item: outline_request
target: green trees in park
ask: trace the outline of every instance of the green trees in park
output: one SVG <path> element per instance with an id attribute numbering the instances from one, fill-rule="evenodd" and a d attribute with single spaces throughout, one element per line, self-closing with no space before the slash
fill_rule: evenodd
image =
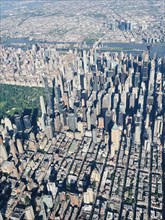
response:
<path id="1" fill-rule="evenodd" d="M 42 94 L 44 97 L 44 88 L 31 87 L 19 86 L 12 85 L 0 84 L 0 118 L 2 118 L 5 116 L 10 116 L 14 114 L 15 113 L 22 113 L 25 109 L 29 109 L 34 110 L 32 109 L 36 108 L 40 109 L 40 102 L 39 98 Z"/>

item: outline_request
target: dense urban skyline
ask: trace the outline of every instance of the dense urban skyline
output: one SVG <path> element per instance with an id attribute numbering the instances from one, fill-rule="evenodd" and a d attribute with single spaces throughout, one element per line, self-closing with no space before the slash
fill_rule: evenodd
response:
<path id="1" fill-rule="evenodd" d="M 161 220 L 165 219 L 165 82 L 165 45 L 163 12 L 164 6 L 161 1 L 120 1 L 30 1 L 2 0 L 0 62 L 1 69 L 0 82 L 0 220 L 48 220 Z"/>

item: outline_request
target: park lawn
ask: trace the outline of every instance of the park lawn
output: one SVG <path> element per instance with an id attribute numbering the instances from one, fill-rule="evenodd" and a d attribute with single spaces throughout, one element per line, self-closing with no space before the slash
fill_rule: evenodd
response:
<path id="1" fill-rule="evenodd" d="M 0 109 L 1 109 L 7 104 L 5 103 L 7 102 L 3 101 L 1 102 L 0 103 Z"/>

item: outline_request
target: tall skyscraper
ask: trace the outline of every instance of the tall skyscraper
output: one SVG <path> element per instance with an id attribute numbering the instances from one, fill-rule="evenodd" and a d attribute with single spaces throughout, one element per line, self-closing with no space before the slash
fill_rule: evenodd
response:
<path id="1" fill-rule="evenodd" d="M 60 102 L 60 89 L 57 82 L 57 80 L 56 78 L 54 87 L 54 91 L 56 103 L 57 107 L 58 106 Z"/>
<path id="2" fill-rule="evenodd" d="M 118 124 L 114 124 L 111 130 L 111 142 L 117 146 L 118 148 L 120 143 L 121 137 L 121 132 L 118 126 L 116 125 Z"/>
<path id="3" fill-rule="evenodd" d="M 148 80 L 148 65 L 149 55 L 146 51 L 146 53 L 144 53 L 144 60 L 142 72 L 142 81 L 145 82 Z"/>
<path id="4" fill-rule="evenodd" d="M 45 106 L 44 97 L 42 96 L 40 96 L 40 103 L 42 115 L 46 114 L 46 110 Z"/>
<path id="5" fill-rule="evenodd" d="M 18 131 L 21 132 L 23 131 L 23 125 L 21 116 L 17 115 L 15 115 L 15 123 Z"/>
<path id="6" fill-rule="evenodd" d="M 87 128 L 90 132 L 91 128 L 91 110 L 92 109 L 88 108 L 87 113 Z"/>
<path id="7" fill-rule="evenodd" d="M 110 123 L 112 119 L 112 116 L 110 110 L 107 110 L 105 114 L 105 123 L 104 121 L 105 126 L 105 130 L 108 131 L 110 130 Z"/>
<path id="8" fill-rule="evenodd" d="M 92 139 L 94 144 L 97 144 L 97 129 L 95 127 L 92 131 Z"/>
<path id="9" fill-rule="evenodd" d="M 141 130 L 142 116 L 140 112 L 138 111 L 136 116 L 135 119 L 135 142 L 136 144 L 140 144 L 141 142 Z"/>
<path id="10" fill-rule="evenodd" d="M 87 61 L 86 50 L 83 50 L 83 62 L 84 72 L 87 73 Z"/>
<path id="11" fill-rule="evenodd" d="M 49 90 L 48 81 L 46 77 L 45 76 L 44 74 L 43 78 L 45 89 L 46 100 L 47 108 L 47 114 L 50 116 L 52 116 L 53 112 L 53 108 L 51 96 Z"/>
<path id="12" fill-rule="evenodd" d="M 155 121 L 154 128 L 154 136 L 160 136 L 161 133 L 162 135 L 163 125 L 163 117 L 159 116 L 158 116 Z"/>
<path id="13" fill-rule="evenodd" d="M 49 91 L 48 81 L 46 77 L 45 76 L 44 74 L 43 79 L 45 87 L 46 102 L 47 108 L 46 115 L 44 114 L 42 115 L 41 120 L 42 127 L 43 129 L 47 127 L 44 126 L 48 126 L 47 129 L 48 134 L 49 132 L 49 137 L 52 138 L 55 134 L 54 118 L 54 114 L 52 98 Z M 45 111 L 44 105 L 43 98 L 41 98 L 40 103 L 41 103 L 42 113 L 46 112 Z M 50 130 L 51 128 L 51 132 Z"/>
<path id="14" fill-rule="evenodd" d="M 31 123 L 29 115 L 25 115 L 23 118 L 24 125 L 25 129 L 30 129 L 31 127 Z"/>
<path id="15" fill-rule="evenodd" d="M 140 82 L 140 72 L 136 72 L 134 80 L 134 87 L 138 87 Z"/>
<path id="16" fill-rule="evenodd" d="M 16 140 L 16 145 L 19 153 L 22 154 L 23 154 L 24 151 L 21 140 L 19 139 Z"/>
<path id="17" fill-rule="evenodd" d="M 77 116 L 76 118 L 74 113 L 69 113 L 68 116 L 68 123 L 69 129 L 73 132 L 75 132 L 77 128 Z"/>

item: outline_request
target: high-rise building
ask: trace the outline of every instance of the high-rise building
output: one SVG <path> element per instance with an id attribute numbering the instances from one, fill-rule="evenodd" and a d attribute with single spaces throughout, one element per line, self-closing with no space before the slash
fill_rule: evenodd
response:
<path id="1" fill-rule="evenodd" d="M 10 150 L 10 152 L 14 158 L 17 158 L 16 154 L 17 154 L 16 146 L 15 145 L 14 140 L 11 139 L 9 142 Z"/>
<path id="2" fill-rule="evenodd" d="M 28 220 L 34 220 L 35 219 L 33 207 L 31 206 L 29 206 L 25 208 L 25 219 Z"/>
<path id="3" fill-rule="evenodd" d="M 104 118 L 103 117 L 99 117 L 98 120 L 98 128 L 103 129 L 104 129 Z"/>
<path id="4" fill-rule="evenodd" d="M 90 65 L 93 65 L 94 64 L 93 55 L 93 49 L 90 49 Z"/>
<path id="5" fill-rule="evenodd" d="M 99 75 L 95 73 L 93 75 L 93 90 L 95 91 L 99 91 L 100 89 L 100 82 Z"/>
<path id="6" fill-rule="evenodd" d="M 123 126 L 124 122 L 124 115 L 122 111 L 120 111 L 118 115 L 118 123 L 116 123 L 120 126 Z"/>
<path id="7" fill-rule="evenodd" d="M 88 108 L 87 113 L 87 128 L 90 132 L 91 128 L 91 110 L 92 109 Z"/>
<path id="8" fill-rule="evenodd" d="M 116 125 L 118 124 L 114 124 L 111 130 L 111 142 L 118 147 L 119 147 L 120 142 L 121 138 L 121 132 L 118 126 Z"/>
<path id="9" fill-rule="evenodd" d="M 119 98 L 119 94 L 115 94 L 113 100 L 113 107 L 115 110 L 118 106 Z"/>
<path id="10" fill-rule="evenodd" d="M 144 60 L 142 72 L 142 81 L 145 82 L 148 80 L 148 65 L 149 55 L 146 51 L 146 53 L 144 53 Z"/>
<path id="11" fill-rule="evenodd" d="M 0 137 L 0 153 L 1 151 L 0 156 L 2 159 L 3 160 L 7 160 L 8 158 L 8 156 L 6 148 L 3 143 L 3 140 L 1 136 Z"/>
<path id="12" fill-rule="evenodd" d="M 5 127 L 8 128 L 6 129 L 10 131 L 13 130 L 13 127 L 11 122 L 10 119 L 5 117 L 4 121 L 5 125 Z"/>
<path id="13" fill-rule="evenodd" d="M 118 124 L 114 124 L 111 130 L 111 141 L 110 146 L 111 156 L 113 157 L 118 150 L 120 145 L 121 136 L 121 132 L 118 126 L 116 125 Z"/>
<path id="14" fill-rule="evenodd" d="M 154 136 L 160 136 L 162 134 L 163 126 L 163 117 L 159 116 L 158 116 L 155 121 L 154 128 Z"/>
<path id="15" fill-rule="evenodd" d="M 135 138 L 134 136 L 135 142 L 136 144 L 140 144 L 141 142 L 141 130 L 142 116 L 140 112 L 138 111 L 136 116 L 135 119 Z"/>
<path id="16" fill-rule="evenodd" d="M 84 72 L 87 73 L 87 61 L 86 50 L 83 50 L 83 62 Z"/>
<path id="17" fill-rule="evenodd" d="M 110 130 L 110 123 L 112 119 L 112 116 L 110 110 L 107 110 L 105 114 L 105 123 L 104 121 L 105 126 L 105 130 L 108 131 Z"/>
<path id="18" fill-rule="evenodd" d="M 101 58 L 102 57 L 98 57 L 97 62 L 97 70 L 100 71 L 101 71 L 102 67 L 101 61 L 102 63 Z"/>
<path id="19" fill-rule="evenodd" d="M 44 74 L 43 78 L 45 89 L 46 100 L 47 108 L 47 115 L 48 113 L 49 117 L 52 116 L 53 112 L 53 108 L 51 96 L 49 90 L 48 82 L 47 77 L 46 78 Z"/>
<path id="20" fill-rule="evenodd" d="M 19 153 L 22 154 L 24 153 L 24 151 L 21 140 L 19 139 L 16 140 L 16 145 Z"/>
<path id="21" fill-rule="evenodd" d="M 102 103 L 102 110 L 104 111 L 111 108 L 111 94 L 107 93 L 107 94 L 103 96 Z M 103 112 L 103 114 L 104 114 L 104 113 Z"/>
<path id="22" fill-rule="evenodd" d="M 130 96 L 129 104 L 129 108 L 134 108 L 135 104 L 135 96 L 136 95 L 132 94 Z"/>
<path id="23" fill-rule="evenodd" d="M 57 80 L 55 80 L 54 90 L 56 105 L 58 106 L 60 102 L 60 89 L 58 83 L 57 85 Z"/>
<path id="24" fill-rule="evenodd" d="M 31 123 L 29 115 L 25 115 L 23 118 L 24 125 L 25 129 L 30 129 L 31 127 Z"/>
<path id="25" fill-rule="evenodd" d="M 40 119 L 40 125 L 42 130 L 44 131 L 45 130 L 46 122 L 46 115 L 42 115 Z"/>
<path id="26" fill-rule="evenodd" d="M 50 192 L 53 198 L 55 198 L 57 193 L 58 189 L 55 184 L 54 182 L 48 182 L 47 184 L 47 188 L 48 192 Z"/>
<path id="27" fill-rule="evenodd" d="M 139 87 L 140 81 L 140 72 L 136 72 L 134 80 L 134 87 Z"/>
<path id="28" fill-rule="evenodd" d="M 51 129 L 51 133 L 54 137 L 55 132 L 54 119 L 54 118 L 47 117 L 47 121 L 46 126 L 47 126 Z"/>
<path id="29" fill-rule="evenodd" d="M 17 115 L 15 115 L 15 123 L 18 131 L 21 132 L 23 131 L 23 125 L 21 116 Z"/>
<path id="30" fill-rule="evenodd" d="M 46 110 L 45 106 L 44 97 L 42 96 L 40 96 L 40 103 L 42 115 L 46 114 Z"/>
<path id="31" fill-rule="evenodd" d="M 94 144 L 97 144 L 97 129 L 95 127 L 92 131 L 92 139 Z"/>
<path id="32" fill-rule="evenodd" d="M 126 108 L 123 102 L 121 100 L 119 107 L 120 113 L 121 111 L 124 115 L 125 113 L 125 108 Z"/>
<path id="33" fill-rule="evenodd" d="M 55 124 L 55 128 L 56 132 L 59 132 L 61 128 L 60 115 L 58 114 L 57 113 L 54 120 Z"/>
<path id="34" fill-rule="evenodd" d="M 77 116 L 76 118 L 74 113 L 69 113 L 68 116 L 68 123 L 69 129 L 73 132 L 75 132 L 77 128 Z"/>
<path id="35" fill-rule="evenodd" d="M 135 126 L 135 142 L 136 144 L 140 144 L 141 142 L 141 127 L 139 126 Z"/>
<path id="36" fill-rule="evenodd" d="M 62 97 L 64 93 L 64 84 L 62 75 L 59 75 L 59 82 L 61 95 Z"/>
<path id="37" fill-rule="evenodd" d="M 80 75 L 80 82 L 81 90 L 84 90 L 84 74 L 82 72 Z"/>

